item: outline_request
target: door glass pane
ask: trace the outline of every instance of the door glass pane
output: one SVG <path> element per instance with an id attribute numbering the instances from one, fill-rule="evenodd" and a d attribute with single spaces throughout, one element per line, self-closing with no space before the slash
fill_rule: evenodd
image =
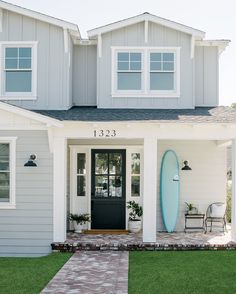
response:
<path id="1" fill-rule="evenodd" d="M 32 91 L 32 87 L 31 83 L 32 79 L 32 72 L 30 71 L 7 71 L 6 74 L 6 92 L 30 92 Z"/>
<path id="2" fill-rule="evenodd" d="M 132 153 L 131 156 L 131 174 L 140 174 L 140 153 Z"/>
<path id="3" fill-rule="evenodd" d="M 9 169 L 9 144 L 0 144 L 0 171 L 8 171 Z"/>
<path id="4" fill-rule="evenodd" d="M 111 153 L 109 156 L 109 174 L 121 174 L 122 164 L 122 157 L 120 153 Z"/>
<path id="5" fill-rule="evenodd" d="M 120 176 L 110 176 L 109 179 L 109 196 L 112 197 L 122 197 L 122 177 Z"/>
<path id="6" fill-rule="evenodd" d="M 141 73 L 131 72 L 127 73 L 118 73 L 118 86 L 117 84 L 118 90 L 141 90 Z"/>
<path id="7" fill-rule="evenodd" d="M 174 73 L 150 73 L 150 89 L 153 90 L 174 90 Z"/>
<path id="8" fill-rule="evenodd" d="M 95 173 L 98 174 L 107 174 L 108 172 L 108 154 L 106 153 L 96 153 L 95 156 Z"/>
<path id="9" fill-rule="evenodd" d="M 132 176 L 131 179 L 131 196 L 140 196 L 140 176 Z"/>
<path id="10" fill-rule="evenodd" d="M 77 176 L 77 196 L 85 196 L 85 194 L 86 180 L 85 176 Z"/>
<path id="11" fill-rule="evenodd" d="M 108 176 L 95 176 L 95 197 L 108 197 Z"/>
<path id="12" fill-rule="evenodd" d="M 86 154 L 84 153 L 78 153 L 77 156 L 77 174 L 86 174 L 85 166 L 86 162 Z"/>

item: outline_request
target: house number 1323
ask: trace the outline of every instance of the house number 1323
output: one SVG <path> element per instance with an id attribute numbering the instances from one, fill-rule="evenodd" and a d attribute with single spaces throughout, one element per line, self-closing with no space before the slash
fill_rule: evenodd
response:
<path id="1" fill-rule="evenodd" d="M 106 130 L 100 129 L 102 130 L 94 130 L 94 137 L 104 137 L 108 138 L 112 137 L 116 137 L 117 133 L 116 134 L 116 130 Z"/>

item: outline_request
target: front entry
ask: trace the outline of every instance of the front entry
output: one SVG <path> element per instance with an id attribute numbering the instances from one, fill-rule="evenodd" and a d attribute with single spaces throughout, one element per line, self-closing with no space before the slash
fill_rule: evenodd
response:
<path id="1" fill-rule="evenodd" d="M 91 220 L 92 218 L 91 227 L 93 229 L 125 229 L 125 222 L 126 200 L 125 194 L 126 164 L 126 150 L 103 150 L 99 149 L 97 150 L 92 150 L 92 162 L 91 185 Z"/>

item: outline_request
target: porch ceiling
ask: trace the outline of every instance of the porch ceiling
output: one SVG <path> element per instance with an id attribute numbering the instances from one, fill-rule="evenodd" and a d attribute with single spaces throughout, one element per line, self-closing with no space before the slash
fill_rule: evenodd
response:
<path id="1" fill-rule="evenodd" d="M 232 123 L 236 123 L 236 110 L 229 107 L 220 106 L 218 107 L 197 107 L 194 109 L 101 109 L 94 107 L 73 107 L 68 110 L 52 110 L 46 111 L 44 110 L 35 112 L 63 121 L 83 121 L 92 122 L 127 121 L 153 121 L 161 123 Z"/>

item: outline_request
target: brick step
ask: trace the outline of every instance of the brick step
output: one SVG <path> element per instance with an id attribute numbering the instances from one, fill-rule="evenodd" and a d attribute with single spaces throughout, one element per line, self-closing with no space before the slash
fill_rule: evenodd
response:
<path id="1" fill-rule="evenodd" d="M 167 244 L 145 243 L 122 244 L 112 243 L 97 244 L 95 243 L 70 243 L 64 242 L 66 243 L 52 243 L 51 246 L 53 252 L 75 252 L 84 250 L 89 251 L 147 251 L 176 251 L 199 250 L 236 250 L 236 244 L 232 243 L 232 244 L 215 245 L 203 244 L 194 245 L 190 244 Z"/>

